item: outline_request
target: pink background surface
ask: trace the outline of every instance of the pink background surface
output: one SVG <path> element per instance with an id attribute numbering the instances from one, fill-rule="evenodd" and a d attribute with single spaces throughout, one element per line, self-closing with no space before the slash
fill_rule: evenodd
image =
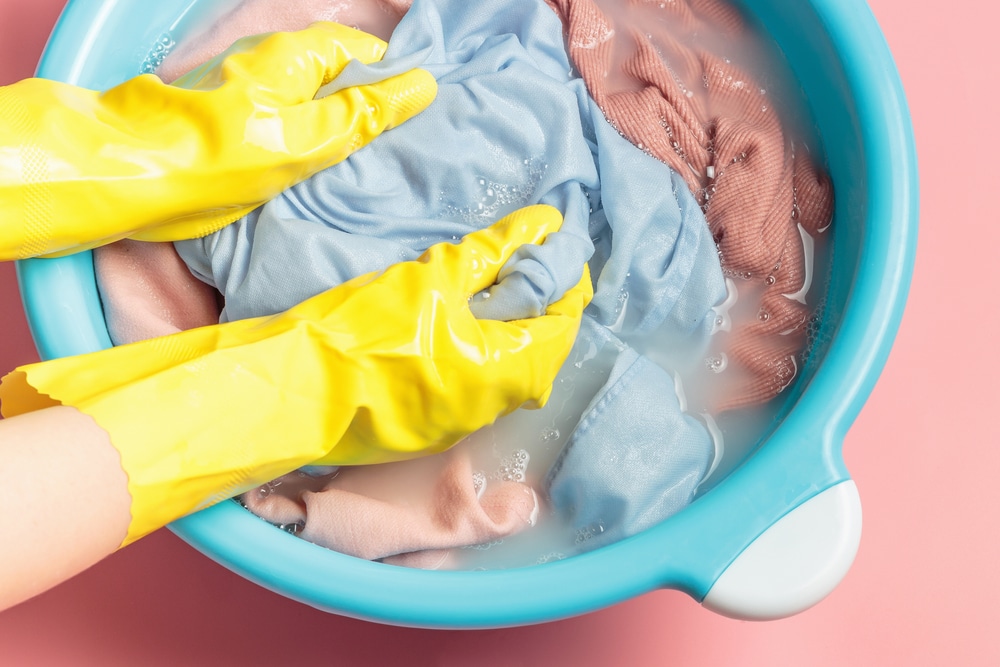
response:
<path id="1" fill-rule="evenodd" d="M 921 229 L 916 273 L 903 325 L 884 374 L 845 442 L 846 462 L 861 491 L 865 530 L 857 560 L 840 587 L 819 605 L 793 618 L 763 624 L 718 618 L 681 594 L 662 590 L 588 616 L 538 626 L 494 631 L 428 631 L 387 627 L 326 614 L 263 590 L 204 558 L 167 531 L 160 531 L 57 588 L 0 615 L 0 663 L 14 665 L 275 665 L 296 663 L 354 665 L 815 665 L 999 665 L 997 600 L 1000 596 L 1000 494 L 995 487 L 1000 454 L 995 433 L 1000 356 L 994 343 L 998 335 L 995 249 L 1000 242 L 1000 217 L 988 193 L 997 191 L 992 163 L 1000 150 L 993 122 L 998 115 L 994 22 L 983 16 L 981 0 L 953 0 L 945 5 L 904 0 L 869 0 L 897 60 L 911 106 L 921 166 Z M 62 0 L 0 0 L 0 85 L 31 75 L 49 32 L 64 4 Z M 20 308 L 12 265 L 0 265 L 0 370 L 37 359 Z"/>

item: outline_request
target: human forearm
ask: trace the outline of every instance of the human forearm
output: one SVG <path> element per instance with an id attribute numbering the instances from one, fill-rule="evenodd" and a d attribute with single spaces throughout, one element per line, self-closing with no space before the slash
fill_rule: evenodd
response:
<path id="1" fill-rule="evenodd" d="M 81 572 L 116 550 L 126 535 L 130 519 L 130 497 L 118 453 L 110 443 L 107 433 L 89 417 L 71 407 L 57 406 L 0 421 L 0 468 L 4 473 L 4 482 L 0 487 L 0 599 L 0 611 L 36 595 Z"/>

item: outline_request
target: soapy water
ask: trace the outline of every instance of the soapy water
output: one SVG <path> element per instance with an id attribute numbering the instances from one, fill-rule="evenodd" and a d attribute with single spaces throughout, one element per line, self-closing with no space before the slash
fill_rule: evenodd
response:
<path id="1" fill-rule="evenodd" d="M 680 406 L 703 423 L 714 444 L 715 456 L 698 490 L 703 494 L 747 458 L 773 427 L 782 410 L 781 396 L 763 406 L 718 414 L 709 410 L 714 385 L 735 372 L 727 354 L 727 334 L 752 321 L 770 317 L 760 302 L 767 281 L 754 281 L 755 275 L 726 273 L 727 297 L 716 306 L 710 350 L 699 357 L 683 357 L 684 346 L 662 335 L 627 342 L 672 373 Z M 550 402 L 541 410 L 519 410 L 461 442 L 473 461 L 472 486 L 480 495 L 491 482 L 520 482 L 540 491 L 544 477 L 571 436 L 591 399 L 608 379 L 613 359 L 621 350 L 592 346 L 574 352 L 558 374 Z M 525 566 L 561 559 L 580 551 L 583 544 L 606 530 L 600 520 L 577 531 L 542 500 L 542 506 L 529 527 L 512 537 L 452 550 L 449 567 L 464 569 L 490 569 Z M 810 133 L 808 114 L 784 62 L 758 34 L 738 41 L 705 32 L 691 37 L 726 53 L 760 83 L 761 111 L 783 109 L 782 125 L 801 144 L 820 145 Z M 529 202 L 547 167 L 543 156 L 531 156 L 509 161 L 509 177 L 500 182 L 469 174 L 480 197 L 470 202 L 441 201 L 447 213 L 476 226 L 494 219 L 497 211 Z M 807 346 L 792 363 L 795 373 L 785 378 L 787 387 L 812 363 L 811 351 L 824 344 L 823 301 L 830 258 L 824 250 L 815 253 L 813 239 L 799 226 L 807 267 L 805 284 L 794 294 L 784 295 L 813 307 L 807 326 Z M 200 13 L 189 11 L 157 39 L 141 66 L 141 71 L 154 71 L 181 41 L 178 35 L 192 36 L 239 5 L 241 0 L 228 0 L 218 3 L 191 3 Z M 598 0 L 598 4 L 615 22 L 580 38 L 593 42 L 576 46 L 596 48 L 619 33 L 640 29 L 651 21 L 664 22 L 664 3 L 628 4 L 612 0 Z M 614 90 L 635 90 L 634 79 L 614 76 L 623 61 L 616 60 L 606 78 Z M 623 323 L 630 304 L 627 281 L 618 298 L 617 323 Z M 689 97 L 708 81 L 680 82 Z M 705 173 L 710 181 L 718 177 L 725 166 L 715 165 Z M 704 206 L 712 198 L 711 185 L 697 195 Z M 375 30 L 363 24 L 354 26 L 376 34 L 387 32 L 382 24 Z M 278 526 L 291 533 L 299 532 L 301 525 Z M 736 88 L 748 84 L 743 80 L 727 81 Z M 275 492 L 276 486 L 264 485 L 267 493 Z M 664 131 L 671 136 L 672 129 L 663 121 Z M 795 220 L 796 209 L 788 213 Z"/>
<path id="2" fill-rule="evenodd" d="M 499 212 L 521 208 L 531 201 L 539 184 L 544 176 L 548 166 L 543 157 L 538 156 L 517 161 L 501 160 L 494 165 L 502 164 L 506 166 L 503 182 L 498 181 L 473 174 L 469 175 L 475 185 L 471 190 L 477 193 L 473 201 L 458 202 L 450 200 L 448 192 L 440 192 L 440 199 L 444 216 L 448 218 L 461 220 L 471 227 L 479 228 L 484 227 L 498 218 Z M 502 151 L 497 149 L 494 154 L 502 159 Z"/>
<path id="3" fill-rule="evenodd" d="M 212 2 L 190 2 L 181 13 L 159 36 L 140 64 L 138 70 L 139 74 L 155 73 L 167 57 L 173 53 L 181 39 L 190 40 L 198 37 L 225 16 L 243 4 L 243 0 L 216 0 Z"/>
<path id="4" fill-rule="evenodd" d="M 170 54 L 177 43 L 171 33 L 165 32 L 158 38 L 154 47 L 140 65 L 139 72 L 143 74 L 154 73 L 162 64 L 166 57 Z"/>

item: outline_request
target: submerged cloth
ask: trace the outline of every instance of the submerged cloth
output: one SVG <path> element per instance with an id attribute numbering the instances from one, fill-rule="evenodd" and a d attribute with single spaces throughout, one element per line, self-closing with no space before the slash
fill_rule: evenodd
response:
<path id="1" fill-rule="evenodd" d="M 738 56 L 750 33 L 738 9 L 723 0 L 546 0 L 564 20 L 569 54 L 594 99 L 624 136 L 679 172 L 701 203 L 728 276 L 762 291 L 759 316 L 732 330 L 728 348 L 730 384 L 719 387 L 714 412 L 766 402 L 787 387 L 797 372 L 796 358 L 806 346 L 808 320 L 814 308 L 805 300 L 812 278 L 812 256 L 832 218 L 833 196 L 830 180 L 820 171 L 805 145 L 792 142 L 778 114 L 781 97 L 769 92 L 764 81 L 754 75 Z M 626 12 L 630 22 L 618 26 Z"/>
<path id="2" fill-rule="evenodd" d="M 299 31 L 315 21 L 328 21 L 362 29 L 363 31 L 387 41 L 393 29 L 410 5 L 409 0 L 354 0 L 346 2 L 342 0 L 243 0 L 195 36 L 199 48 L 168 51 L 165 46 L 154 52 L 154 57 L 148 59 L 147 67 L 165 80 L 171 81 L 228 48 L 236 36 L 244 36 L 275 31 Z"/>
<path id="3" fill-rule="evenodd" d="M 432 569 L 448 567 L 452 547 L 487 543 L 514 535 L 535 524 L 540 510 L 539 497 L 530 486 L 515 480 L 490 479 L 485 475 L 476 475 L 467 451 L 460 446 L 436 456 L 389 464 L 341 468 L 315 477 L 302 471 L 290 473 L 243 495 L 240 501 L 252 512 L 311 542 L 353 556 L 397 565 Z"/>
<path id="4" fill-rule="evenodd" d="M 683 412 L 682 399 L 675 390 L 676 377 L 630 347 L 620 348 L 620 342 L 606 329 L 587 322 L 588 331 L 580 338 L 596 348 L 597 357 L 603 350 L 612 349 L 608 379 L 588 405 L 568 442 L 549 471 L 546 480 L 550 503 L 571 516 L 577 543 L 589 548 L 601 546 L 638 533 L 672 515 L 687 505 L 714 461 L 712 445 L 701 420 Z"/>
<path id="5" fill-rule="evenodd" d="M 149 243 L 127 239 L 93 250 L 93 257 L 104 316 L 112 342 L 117 346 L 172 334 L 181 331 L 217 323 L 220 306 L 217 292 L 191 274 L 170 243 Z"/>
<path id="6" fill-rule="evenodd" d="M 238 222 L 206 238 L 175 244 L 194 273 L 224 294 L 223 319 L 237 319 L 278 311 L 346 279 L 417 255 L 430 244 L 460 237 L 525 204 L 548 203 L 565 213 L 564 226 L 544 246 L 521 249 L 505 269 L 507 289 L 477 296 L 472 305 L 478 316 L 508 320 L 535 315 L 576 280 L 582 263 L 589 260 L 598 285 L 577 350 L 585 357 L 592 348 L 613 351 L 607 386 L 597 388 L 578 428 L 568 424 L 567 454 L 547 482 L 555 489 L 575 486 L 577 465 L 607 450 L 603 439 L 638 421 L 648 424 L 646 430 L 629 429 L 632 438 L 611 440 L 618 450 L 646 453 L 618 458 L 621 473 L 589 480 L 584 504 L 577 493 L 554 494 L 555 510 L 570 515 L 577 531 L 601 517 L 608 540 L 664 518 L 690 500 L 714 453 L 707 429 L 696 419 L 682 417 L 669 375 L 628 346 L 627 338 L 655 336 L 690 360 L 702 357 L 715 319 L 712 307 L 726 297 L 715 245 L 699 207 L 683 181 L 665 164 L 637 150 L 609 124 L 569 66 L 558 18 L 544 4 L 497 0 L 475 3 L 417 0 L 398 26 L 381 63 L 348 69 L 335 85 L 355 84 L 419 65 L 436 75 L 439 97 L 427 111 L 336 166 L 295 187 Z M 655 452 L 680 452 L 671 465 L 657 467 L 656 484 L 672 493 L 668 503 L 648 489 L 622 512 L 618 508 L 637 473 L 630 465 L 648 465 Z M 560 402 L 558 386 L 549 403 Z"/>

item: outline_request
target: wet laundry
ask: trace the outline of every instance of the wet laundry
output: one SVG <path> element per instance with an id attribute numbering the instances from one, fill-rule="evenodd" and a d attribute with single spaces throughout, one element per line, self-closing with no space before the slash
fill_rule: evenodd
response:
<path id="1" fill-rule="evenodd" d="M 427 112 L 385 135 L 343 163 L 290 190 L 225 230 L 175 247 L 193 274 L 223 294 L 222 320 L 274 313 L 354 276 L 414 257 L 434 242 L 456 239 L 527 203 L 549 203 L 562 210 L 567 219 L 556 243 L 517 254 L 505 270 L 505 288 L 477 295 L 472 305 L 479 317 L 510 319 L 533 316 L 564 291 L 587 261 L 596 282 L 596 295 L 549 406 L 560 404 L 562 391 L 585 407 L 552 416 L 561 444 L 537 490 L 570 519 L 571 531 L 594 536 L 578 548 L 593 548 L 654 525 L 688 504 L 713 461 L 714 444 L 702 420 L 686 411 L 677 378 L 704 360 L 729 281 L 761 280 L 774 288 L 765 301 L 774 316 L 733 330 L 732 361 L 752 370 L 740 384 L 725 386 L 715 407 L 721 410 L 767 401 L 790 381 L 787 359 L 801 352 L 805 335 L 777 334 L 802 331 L 807 308 L 783 295 L 803 290 L 802 229 L 815 234 L 829 222 L 830 189 L 807 156 L 793 151 L 774 113 L 750 113 L 745 104 L 690 101 L 678 76 L 663 82 L 664 60 L 631 35 L 644 92 L 630 98 L 600 88 L 601 49 L 584 49 L 596 21 L 608 28 L 611 20 L 589 3 L 531 3 L 494 0 L 474 4 L 417 0 L 395 28 L 385 60 L 373 66 L 348 68 L 334 86 L 376 80 L 417 65 L 430 70 L 439 81 L 439 97 Z M 431 529 L 424 540 L 397 542 L 347 552 L 412 565 L 432 563 L 441 549 L 469 545 L 470 533 L 455 530 L 450 544 Z M 737 17 L 721 3 L 671 2 L 681 19 L 742 30 Z M 337 503 L 316 498 L 304 504 L 296 498 L 305 525 L 335 526 L 349 517 L 323 518 Z M 148 329 L 183 326 L 169 311 L 117 306 L 122 323 L 139 313 L 156 315 Z M 692 55 L 676 44 L 695 81 L 722 61 L 700 52 Z M 101 277 L 122 266 L 128 248 L 110 248 L 94 254 Z M 470 516 L 478 516 L 471 474 L 461 497 Z M 581 376 L 602 378 L 585 397 L 563 387 L 584 385 Z M 116 287 L 101 279 L 106 301 L 115 302 Z M 734 211 L 756 204 L 764 210 L 739 216 Z M 163 246 L 164 263 L 174 265 L 173 248 Z M 748 247 L 767 235 L 768 251 Z M 268 506 L 247 502 L 265 516 L 280 494 Z M 202 292 L 203 313 L 214 305 Z M 740 130 L 721 131 L 731 120 Z M 332 545 L 336 537 L 313 538 Z"/>

